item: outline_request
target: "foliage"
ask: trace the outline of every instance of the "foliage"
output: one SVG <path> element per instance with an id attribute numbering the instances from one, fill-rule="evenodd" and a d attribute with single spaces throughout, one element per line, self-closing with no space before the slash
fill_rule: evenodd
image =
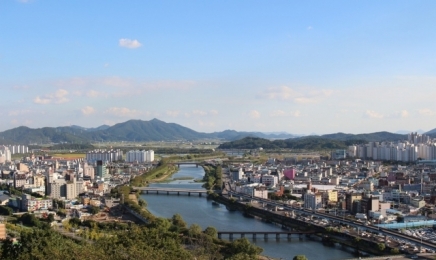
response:
<path id="1" fill-rule="evenodd" d="M 400 252 L 398 248 L 392 248 L 391 251 L 392 254 L 399 254 Z"/>
<path id="2" fill-rule="evenodd" d="M 42 229 L 38 228 L 26 229 L 20 232 L 18 244 L 9 239 L 5 240 L 1 246 L 0 259 L 11 260 L 22 260 L 26 259 L 41 260 L 45 259 L 82 260 L 87 259 L 94 260 L 109 259 L 107 260 L 130 259 L 206 259 L 255 259 L 262 249 L 249 243 L 248 239 L 240 239 L 233 242 L 218 240 L 201 231 L 197 225 L 193 225 L 188 229 L 180 233 L 169 231 L 173 221 L 157 217 L 151 224 L 146 226 L 128 225 L 128 232 L 111 228 L 104 233 L 102 233 L 98 224 L 92 221 L 84 221 L 82 225 L 90 225 L 82 230 L 82 237 L 86 239 L 93 239 L 93 244 L 87 241 L 79 242 L 72 240 L 49 228 Z M 173 219 L 177 225 L 183 226 L 183 222 L 179 216 L 174 216 Z"/>
<path id="3" fill-rule="evenodd" d="M 220 165 L 216 166 L 211 165 L 209 166 L 203 166 L 205 173 L 203 180 L 204 182 L 203 187 L 209 190 L 212 189 L 221 190 L 222 188 L 223 183 L 222 178 L 222 168 Z"/>
<path id="4" fill-rule="evenodd" d="M 378 243 L 377 246 L 379 250 L 380 251 L 384 251 L 386 247 L 384 243 Z"/>
<path id="5" fill-rule="evenodd" d="M 100 212 L 100 208 L 96 206 L 91 206 L 89 209 L 90 213 L 93 215 L 94 215 Z"/>
<path id="6" fill-rule="evenodd" d="M 346 148 L 345 142 L 328 139 L 317 137 L 310 137 L 298 138 L 282 140 L 276 140 L 272 141 L 265 139 L 253 137 L 248 137 L 235 141 L 234 141 L 221 144 L 218 148 L 221 149 L 256 149 L 261 147 L 265 149 L 301 149 L 314 150 L 337 149 Z"/>
<path id="7" fill-rule="evenodd" d="M 0 206 L 0 215 L 3 215 L 10 216 L 14 213 L 13 212 L 12 208 L 5 206 Z"/>
<path id="8" fill-rule="evenodd" d="M 371 141 L 392 141 L 403 140 L 407 137 L 404 135 L 394 134 L 386 132 L 376 132 L 378 133 L 366 134 L 361 134 L 357 135 L 340 133 L 320 136 L 312 136 L 270 141 L 271 140 L 255 137 L 247 137 L 234 141 L 221 144 L 218 148 L 221 149 L 257 149 L 261 147 L 265 149 L 302 149 L 309 150 L 344 149 L 350 145 L 363 143 Z"/>
<path id="9" fill-rule="evenodd" d="M 212 227 L 207 227 L 204 231 L 204 233 L 213 238 L 216 238 L 218 236 L 218 232 L 216 228 Z"/>
<path id="10" fill-rule="evenodd" d="M 308 258 L 304 255 L 297 255 L 293 257 L 293 260 L 308 260 Z"/>

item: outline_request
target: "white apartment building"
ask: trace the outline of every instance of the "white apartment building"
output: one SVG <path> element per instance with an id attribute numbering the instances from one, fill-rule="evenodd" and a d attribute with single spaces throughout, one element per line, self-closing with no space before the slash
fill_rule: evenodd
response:
<path id="1" fill-rule="evenodd" d="M 112 150 L 98 150 L 88 151 L 86 154 L 86 160 L 89 162 L 94 162 L 100 160 L 104 162 L 109 162 L 121 160 L 123 159 L 123 153 L 120 149 L 114 150 L 110 149 Z"/>
<path id="2" fill-rule="evenodd" d="M 126 162 L 136 162 L 140 163 L 147 162 L 153 162 L 154 160 L 154 151 L 152 150 L 147 151 L 141 150 L 132 150 L 126 153 Z"/>
<path id="3" fill-rule="evenodd" d="M 12 154 L 9 148 L 9 147 L 1 145 L 0 148 L 0 163 L 4 163 L 8 161 L 11 161 L 11 154 Z"/>
<path id="4" fill-rule="evenodd" d="M 252 196 L 261 198 L 266 199 L 268 198 L 268 191 L 265 187 L 261 186 L 258 185 L 260 184 L 248 184 L 246 185 L 240 186 L 236 186 L 236 191 L 238 192 L 247 194 Z"/>
<path id="5" fill-rule="evenodd" d="M 266 186 L 275 187 L 278 183 L 278 177 L 274 175 L 262 175 L 261 179 L 261 183 L 265 185 Z"/>

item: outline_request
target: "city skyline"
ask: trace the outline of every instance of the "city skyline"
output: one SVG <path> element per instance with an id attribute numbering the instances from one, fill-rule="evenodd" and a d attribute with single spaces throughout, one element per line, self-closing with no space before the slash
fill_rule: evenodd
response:
<path id="1" fill-rule="evenodd" d="M 436 108 L 433 101 L 436 95 L 435 34 L 432 25 L 436 19 L 432 12 L 436 3 L 428 1 L 418 2 L 403 1 L 369 2 L 361 3 L 341 1 L 335 2 L 312 1 L 301 3 L 278 1 L 273 5 L 260 1 L 180 2 L 167 0 L 155 4 L 132 0 L 128 3 L 39 1 L 35 0 L 7 0 L 0 3 L 0 72 L 1 106 L 0 131 L 23 125 L 33 128 L 75 125 L 94 127 L 105 124 L 111 125 L 133 119 L 150 120 L 154 118 L 179 124 L 200 132 L 211 132 L 232 129 L 239 131 L 286 132 L 294 134 L 363 133 L 383 131 L 428 131 L 435 128 Z"/>

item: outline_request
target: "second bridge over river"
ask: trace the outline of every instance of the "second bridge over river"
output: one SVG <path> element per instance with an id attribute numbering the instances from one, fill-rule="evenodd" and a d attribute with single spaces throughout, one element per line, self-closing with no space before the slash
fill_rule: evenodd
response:
<path id="1" fill-rule="evenodd" d="M 242 238 L 246 236 L 246 235 L 250 236 L 254 239 L 259 238 L 256 236 L 263 236 L 264 239 L 268 239 L 269 235 L 273 236 L 277 239 L 279 239 L 284 236 L 286 236 L 286 238 L 290 239 L 292 235 L 298 235 L 300 239 L 305 235 L 309 235 L 314 233 L 315 232 L 295 231 L 218 231 L 218 238 L 222 239 L 223 235 L 228 235 L 229 239 L 233 239 L 234 235 L 240 236 Z"/>
<path id="2" fill-rule="evenodd" d="M 138 190 L 142 192 L 147 194 L 151 193 L 160 194 L 168 194 L 166 195 L 175 194 L 179 195 L 184 194 L 188 194 L 186 195 L 191 196 L 192 193 L 201 197 L 203 194 L 207 194 L 207 190 L 203 189 L 193 189 L 177 188 L 173 188 L 161 187 L 163 188 L 157 187 L 133 187 L 134 190 Z"/>

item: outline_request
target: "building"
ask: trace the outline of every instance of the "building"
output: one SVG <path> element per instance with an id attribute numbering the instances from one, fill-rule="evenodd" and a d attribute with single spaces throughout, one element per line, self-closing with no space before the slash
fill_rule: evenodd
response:
<path id="1" fill-rule="evenodd" d="M 335 160 L 345 159 L 346 157 L 347 151 L 345 150 L 334 150 L 336 151 L 332 151 L 331 156 L 332 159 Z"/>
<path id="2" fill-rule="evenodd" d="M 103 165 L 103 161 L 99 160 L 98 159 L 97 164 L 95 168 L 95 171 L 94 172 L 96 173 L 97 177 L 102 178 L 107 175 L 108 172 L 107 169 L 106 165 Z"/>
<path id="3" fill-rule="evenodd" d="M 154 151 L 152 150 L 147 151 L 141 150 L 132 150 L 126 153 L 126 162 L 136 162 L 140 163 L 149 162 L 153 162 L 154 160 Z"/>
<path id="4" fill-rule="evenodd" d="M 23 194 L 21 198 L 21 210 L 29 212 L 31 212 L 42 209 L 51 209 L 53 205 L 52 204 L 53 199 L 47 199 L 45 200 L 41 198 L 33 198 L 29 195 L 27 194 Z"/>
<path id="5" fill-rule="evenodd" d="M 309 209 L 315 210 L 319 208 L 322 208 L 322 194 L 320 193 L 315 193 L 308 191 L 308 192 L 304 194 L 304 208 Z"/>
<path id="6" fill-rule="evenodd" d="M 6 225 L 2 223 L 0 225 L 0 240 L 5 240 L 7 236 L 6 229 Z"/>
<path id="7" fill-rule="evenodd" d="M 4 163 L 8 161 L 11 161 L 11 152 L 7 146 L 2 146 L 4 145 L 0 146 L 0 163 Z"/>
<path id="8" fill-rule="evenodd" d="M 99 160 L 104 162 L 108 162 L 119 161 L 123 159 L 123 152 L 119 149 L 114 150 L 110 149 L 112 150 L 98 150 L 88 151 L 86 154 L 86 160 L 89 162 L 94 162 Z"/>

